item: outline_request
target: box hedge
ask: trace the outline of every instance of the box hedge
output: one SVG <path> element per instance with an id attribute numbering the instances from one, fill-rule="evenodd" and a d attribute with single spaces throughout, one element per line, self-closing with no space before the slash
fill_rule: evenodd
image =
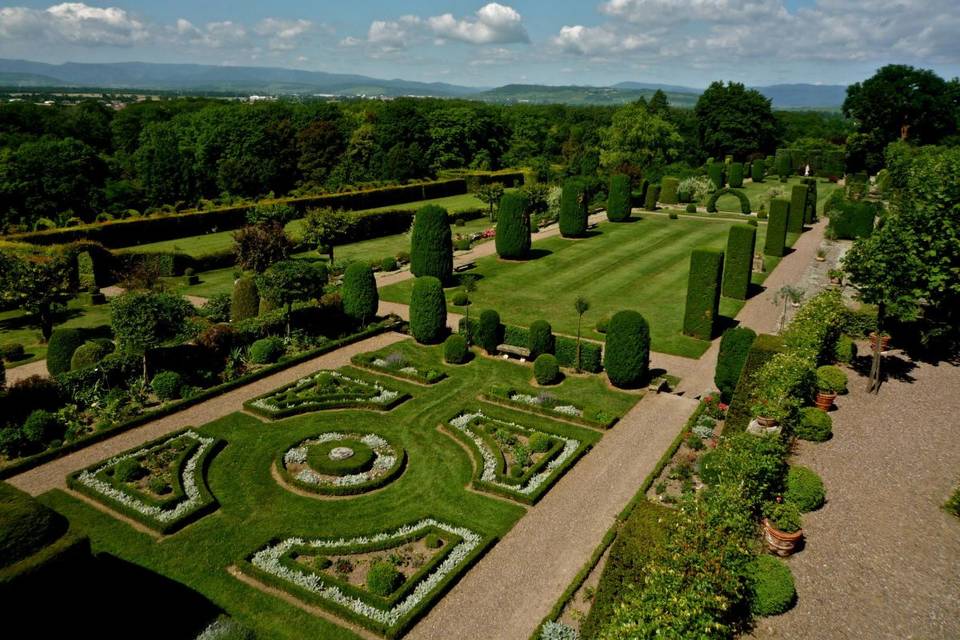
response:
<path id="1" fill-rule="evenodd" d="M 530 219 L 526 212 L 527 204 L 526 200 L 519 192 L 506 192 L 500 200 L 496 229 L 495 244 L 498 255 L 503 259 L 521 260 L 529 257 L 531 245 L 531 232 Z"/>
<path id="2" fill-rule="evenodd" d="M 432 344 L 440 342 L 446 332 L 446 304 L 444 292 L 441 282 L 438 278 L 430 276 L 422 276 L 415 279 L 411 296 L 410 311 L 410 333 L 420 344 Z"/>
<path id="3" fill-rule="evenodd" d="M 733 188 L 742 188 L 744 179 L 744 165 L 739 162 L 734 162 L 729 165 L 729 186 Z"/>
<path id="4" fill-rule="evenodd" d="M 678 193 L 679 185 L 679 181 L 677 178 L 669 177 L 664 177 L 661 182 L 661 189 L 659 199 L 663 204 L 679 204 L 679 199 Z"/>
<path id="5" fill-rule="evenodd" d="M 783 337 L 766 334 L 760 334 L 753 341 L 750 347 L 738 381 L 731 400 L 726 419 L 724 429 L 725 434 L 740 432 L 745 430 L 752 418 L 750 405 L 754 389 L 755 379 L 753 375 L 775 355 L 785 349 Z"/>
<path id="6" fill-rule="evenodd" d="M 618 388 L 634 388 L 646 382 L 649 374 L 650 331 L 648 323 L 640 313 L 630 310 L 617 312 L 610 320 L 607 329 L 603 364 L 610 382 Z"/>
<path id="7" fill-rule="evenodd" d="M 751 329 L 744 327 L 732 327 L 724 332 L 720 344 L 715 372 L 714 381 L 721 394 L 721 398 L 726 404 L 730 402 L 746 362 L 749 351 L 756 337 L 756 333 Z"/>
<path id="8" fill-rule="evenodd" d="M 723 251 L 705 249 L 696 249 L 691 253 L 690 268 L 684 317 L 684 334 L 708 341 L 713 337 L 719 310 L 719 304 L 721 293 L 721 282 L 724 258 Z"/>
<path id="9" fill-rule="evenodd" d="M 660 185 L 650 185 L 646 192 L 644 208 L 649 211 L 656 211 L 661 189 Z"/>
<path id="10" fill-rule="evenodd" d="M 753 257 L 755 249 L 757 228 L 747 225 L 733 225 L 729 230 L 724 262 L 724 267 L 722 289 L 722 296 L 743 300 L 747 298 L 751 281 Z"/>
<path id="11" fill-rule="evenodd" d="M 588 217 L 589 196 L 584 182 L 578 179 L 571 178 L 564 181 L 562 188 L 559 221 L 559 229 L 562 236 L 566 238 L 582 237 L 586 232 Z"/>
<path id="12" fill-rule="evenodd" d="M 617 174 L 610 178 L 608 194 L 607 211 L 607 217 L 610 222 L 621 222 L 629 219 L 631 212 L 631 190 L 630 177 L 623 174 Z"/>
<path id="13" fill-rule="evenodd" d="M 501 324 L 499 314 L 492 310 L 486 310 L 481 313 L 480 320 L 462 318 L 459 324 L 459 332 L 464 335 L 468 332 L 479 346 L 486 348 L 481 341 L 487 333 L 488 327 L 493 329 L 493 337 L 489 338 L 495 352 L 496 346 L 502 343 L 529 349 L 530 340 L 528 328 Z M 554 335 L 554 354 L 562 368 L 576 368 L 577 340 L 573 338 L 561 335 Z M 603 350 L 602 345 L 592 341 L 581 340 L 581 369 L 591 373 L 598 373 L 603 370 L 602 359 Z M 484 327 L 484 314 L 488 314 L 488 323 Z"/>
<path id="14" fill-rule="evenodd" d="M 767 227 L 767 231 L 764 251 L 765 255 L 781 257 L 785 254 L 786 242 L 787 225 L 791 207 L 788 201 L 781 199 L 772 199 L 770 202 L 770 214 Z"/>

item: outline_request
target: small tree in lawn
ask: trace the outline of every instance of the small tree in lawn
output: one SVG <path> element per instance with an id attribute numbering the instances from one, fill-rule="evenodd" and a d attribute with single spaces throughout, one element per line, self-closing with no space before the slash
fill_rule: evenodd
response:
<path id="1" fill-rule="evenodd" d="M 353 218 L 349 214 L 331 208 L 309 209 L 304 221 L 304 237 L 306 241 L 316 245 L 318 252 L 327 254 L 329 262 L 334 263 L 334 247 L 348 241 Z"/>
<path id="2" fill-rule="evenodd" d="M 576 359 L 576 372 L 581 372 L 581 334 L 582 316 L 589 310 L 590 305 L 587 299 L 579 295 L 574 302 L 574 308 L 578 315 L 577 336 Z"/>
<path id="3" fill-rule="evenodd" d="M 277 307 L 285 305 L 286 327 L 287 336 L 290 336 L 292 307 L 294 302 L 316 298 L 322 295 L 327 279 L 327 270 L 325 265 L 317 264 L 303 260 L 289 260 L 276 263 L 256 278 L 257 287 L 262 297 Z"/>
<path id="4" fill-rule="evenodd" d="M 364 327 L 367 321 L 375 316 L 378 308 L 379 299 L 374 272 L 368 264 L 357 262 L 350 265 L 344 273 L 342 291 L 343 308 L 345 313 Z"/>
<path id="5" fill-rule="evenodd" d="M 71 268 L 67 256 L 38 254 L 32 255 L 21 255 L 10 253 L 0 253 L 0 298 L 6 306 L 19 308 L 31 315 L 41 331 L 44 342 L 48 341 L 53 331 L 55 316 L 76 293 L 76 284 L 71 277 Z"/>
<path id="6" fill-rule="evenodd" d="M 491 222 L 495 222 L 495 209 L 504 194 L 504 186 L 500 183 L 490 183 L 481 186 L 476 193 L 476 197 L 488 206 L 489 212 L 489 218 Z"/>
<path id="7" fill-rule="evenodd" d="M 173 339 L 182 333 L 187 318 L 193 314 L 193 308 L 187 300 L 175 294 L 141 291 L 125 293 L 111 301 L 111 327 L 121 349 L 129 353 L 142 356 L 143 362 L 144 381 L 149 380 L 147 365 L 147 354 L 149 350 Z"/>
<path id="8" fill-rule="evenodd" d="M 287 258 L 294 244 L 287 235 L 283 225 L 278 222 L 246 226 L 233 234 L 235 252 L 237 263 L 241 268 L 259 273 L 266 271 L 270 266 Z"/>

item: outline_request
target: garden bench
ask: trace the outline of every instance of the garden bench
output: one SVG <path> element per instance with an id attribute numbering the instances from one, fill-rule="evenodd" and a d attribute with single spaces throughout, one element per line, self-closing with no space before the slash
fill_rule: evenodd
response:
<path id="1" fill-rule="evenodd" d="M 588 230 L 592 230 L 597 228 L 598 227 L 598 223 L 591 223 L 587 225 L 586 229 Z"/>
<path id="2" fill-rule="evenodd" d="M 469 262 L 458 265 L 454 266 L 453 271 L 458 273 L 472 269 L 476 266 L 476 262 Z"/>
<path id="3" fill-rule="evenodd" d="M 528 348 L 505 344 L 500 344 L 497 348 L 498 352 L 509 355 L 515 356 L 522 359 L 528 359 L 531 353 Z"/>

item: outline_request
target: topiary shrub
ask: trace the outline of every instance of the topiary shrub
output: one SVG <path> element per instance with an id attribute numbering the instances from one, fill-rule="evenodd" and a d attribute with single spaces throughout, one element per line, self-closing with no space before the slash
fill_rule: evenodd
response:
<path id="1" fill-rule="evenodd" d="M 19 343 L 8 343 L 0 346 L 0 357 L 7 362 L 14 362 L 25 358 L 25 350 L 23 345 Z"/>
<path id="2" fill-rule="evenodd" d="M 616 313 L 610 320 L 607 329 L 603 363 L 610 381 L 615 386 L 621 388 L 632 388 L 645 383 L 649 374 L 649 360 L 650 340 L 649 325 L 643 316 L 636 311 L 626 310 Z"/>
<path id="3" fill-rule="evenodd" d="M 694 203 L 690 203 L 686 205 L 685 212 L 690 214 L 697 213 L 697 207 Z"/>
<path id="4" fill-rule="evenodd" d="M 421 344 L 433 344 L 439 342 L 445 333 L 447 316 L 445 296 L 440 279 L 432 276 L 422 276 L 415 279 L 411 296 L 409 328 L 412 336 Z"/>
<path id="5" fill-rule="evenodd" d="M 789 232 L 799 233 L 803 231 L 804 218 L 808 193 L 808 189 L 806 185 L 800 185 L 792 186 L 791 195 L 790 206 L 788 215 L 787 230 Z"/>
<path id="6" fill-rule="evenodd" d="M 458 306 L 466 306 L 470 304 L 469 298 L 466 292 L 462 291 L 456 291 L 452 296 L 451 301 L 453 305 Z"/>
<path id="7" fill-rule="evenodd" d="M 785 200 L 779 199 L 772 199 L 770 202 L 770 215 L 767 230 L 764 254 L 777 257 L 781 257 L 785 254 L 787 225 L 791 207 L 790 203 Z"/>
<path id="8" fill-rule="evenodd" d="M 776 168 L 776 172 L 782 182 L 786 181 L 789 176 L 793 174 L 791 160 L 789 154 L 785 153 L 781 153 L 781 150 L 778 150 L 775 162 Z"/>
<path id="9" fill-rule="evenodd" d="M 444 343 L 444 356 L 445 362 L 452 364 L 462 364 L 466 362 L 469 353 L 466 340 L 462 335 L 454 334 L 448 337 Z"/>
<path id="10" fill-rule="evenodd" d="M 717 190 L 725 188 L 725 167 L 724 163 L 714 162 L 708 165 L 708 177 Z"/>
<path id="11" fill-rule="evenodd" d="M 392 272 L 398 270 L 398 264 L 396 258 L 392 256 L 389 256 L 382 259 L 380 265 L 381 271 L 386 272 Z"/>
<path id="12" fill-rule="evenodd" d="M 729 174 L 729 186 L 737 189 L 742 188 L 744 177 L 744 165 L 739 162 L 733 162 L 728 166 Z"/>
<path id="13" fill-rule="evenodd" d="M 718 315 L 724 257 L 723 252 L 709 249 L 695 249 L 691 254 L 690 268 L 684 317 L 684 334 L 704 340 L 712 339 Z"/>
<path id="14" fill-rule="evenodd" d="M 503 259 L 520 260 L 528 258 L 531 245 L 531 234 L 530 219 L 526 212 L 527 202 L 523 196 L 516 192 L 506 192 L 501 199 L 496 228 L 495 245 L 499 257 Z"/>
<path id="15" fill-rule="evenodd" d="M 795 428 L 795 436 L 803 440 L 818 442 L 822 442 L 828 440 L 832 437 L 832 419 L 830 415 L 814 407 L 806 407 L 800 410 L 800 417 L 799 422 Z"/>
<path id="16" fill-rule="evenodd" d="M 47 370 L 52 377 L 70 370 L 73 353 L 86 341 L 83 330 L 70 328 L 62 328 L 54 331 L 49 339 L 46 363 Z"/>
<path id="17" fill-rule="evenodd" d="M 555 342 L 551 325 L 546 320 L 537 320 L 532 323 L 529 328 L 528 339 L 528 347 L 531 353 L 530 358 L 536 359 L 543 354 L 552 354 L 555 349 Z"/>
<path id="18" fill-rule="evenodd" d="M 724 262 L 724 267 L 722 285 L 722 296 L 742 300 L 747 298 L 751 281 L 757 229 L 751 226 L 735 225 L 729 229 Z"/>
<path id="19" fill-rule="evenodd" d="M 444 540 L 438 535 L 434 533 L 429 533 L 424 539 L 424 544 L 427 548 L 432 549 L 437 549 L 441 548 L 444 544 Z"/>
<path id="20" fill-rule="evenodd" d="M 257 317 L 259 313 L 260 299 L 254 279 L 246 277 L 241 277 L 235 282 L 231 299 L 230 314 L 230 318 L 231 322 L 237 322 L 248 319 Z"/>
<path id="21" fill-rule="evenodd" d="M 679 204 L 679 199 L 678 193 L 679 185 L 679 180 L 672 177 L 664 177 L 661 182 L 661 189 L 659 199 L 663 204 Z"/>
<path id="22" fill-rule="evenodd" d="M 489 309 L 481 312 L 475 338 L 477 344 L 483 348 L 487 353 L 492 355 L 496 353 L 498 345 L 503 344 L 503 333 L 504 329 L 499 315 L 495 310 Z"/>
<path id="23" fill-rule="evenodd" d="M 622 174 L 616 174 L 610 178 L 608 194 L 607 211 L 607 217 L 610 222 L 622 222 L 628 220 L 631 214 L 631 185 L 629 176 Z"/>
<path id="24" fill-rule="evenodd" d="M 584 183 L 579 180 L 571 178 L 563 182 L 559 219 L 559 229 L 562 236 L 566 238 L 582 237 L 585 233 L 587 228 L 589 198 Z"/>
<path id="25" fill-rule="evenodd" d="M 744 192 L 736 189 L 728 188 L 724 188 L 716 191 L 709 196 L 706 207 L 708 213 L 717 213 L 717 207 L 716 205 L 719 198 L 725 195 L 732 195 L 738 198 L 741 213 L 748 215 L 751 213 L 751 205 L 748 198 Z"/>
<path id="26" fill-rule="evenodd" d="M 30 413 L 23 425 L 21 430 L 24 437 L 30 444 L 39 447 L 45 447 L 52 441 L 62 439 L 66 431 L 66 427 L 55 414 L 41 408 Z"/>
<path id="27" fill-rule="evenodd" d="M 835 366 L 829 365 L 819 367 L 816 371 L 817 387 L 822 392 L 842 394 L 847 392 L 847 385 L 848 381 L 847 376 L 842 370 Z"/>
<path id="28" fill-rule="evenodd" d="M 825 503 L 825 491 L 822 479 L 812 470 L 803 466 L 795 465 L 790 467 L 786 479 L 783 498 L 794 504 L 803 512 L 809 512 L 820 508 Z"/>
<path id="29" fill-rule="evenodd" d="M 404 581 L 404 577 L 391 562 L 385 561 L 378 561 L 373 564 L 368 572 L 366 580 L 367 586 L 370 592 L 382 597 L 386 597 L 395 591 Z"/>
<path id="30" fill-rule="evenodd" d="M 646 190 L 644 208 L 649 211 L 656 211 L 661 189 L 660 185 L 652 185 Z"/>
<path id="31" fill-rule="evenodd" d="M 453 270 L 453 246 L 447 211 L 441 207 L 434 205 L 427 205 L 419 210 L 416 214 L 411 236 L 411 255 L 410 259 L 411 271 L 415 277 L 429 276 L 436 278 L 443 284 L 451 282 Z"/>
<path id="32" fill-rule="evenodd" d="M 761 183 L 764 181 L 765 173 L 765 163 L 763 159 L 756 159 L 751 166 L 751 178 L 754 183 Z"/>
<path id="33" fill-rule="evenodd" d="M 790 609 L 796 600 L 796 593 L 794 581 L 790 568 L 786 563 L 770 555 L 761 555 L 756 558 L 752 568 L 754 576 L 751 603 L 751 610 L 754 615 L 760 617 L 778 615 Z"/>
<path id="34" fill-rule="evenodd" d="M 372 269 L 368 264 L 361 262 L 356 262 L 349 265 L 344 273 L 341 294 L 344 313 L 362 326 L 372 320 L 376 315 L 379 303 L 379 297 L 375 277 Z"/>
<path id="35" fill-rule="evenodd" d="M 68 529 L 67 519 L 39 502 L 28 494 L 7 483 L 0 483 L 0 568 L 4 568 L 30 557 L 62 536 Z M 11 582 L 4 585 L 9 587 Z"/>
<path id="36" fill-rule="evenodd" d="M 250 345 L 248 352 L 250 360 L 255 364 L 270 364 L 276 362 L 285 353 L 285 349 L 282 339 L 275 337 L 267 337 L 256 341 Z"/>
<path id="37" fill-rule="evenodd" d="M 739 380 L 749 352 L 756 337 L 755 331 L 745 327 L 733 327 L 725 331 L 721 339 L 715 374 L 714 381 L 721 394 L 721 399 L 729 404 Z"/>
<path id="38" fill-rule="evenodd" d="M 609 316 L 604 316 L 597 320 L 595 325 L 595 329 L 598 333 L 605 334 L 610 320 Z"/>
<path id="39" fill-rule="evenodd" d="M 4 363 L 0 360 L 0 394 L 4 391 L 6 387 L 6 367 Z M 0 406 L 2 406 L 2 401 L 0 401 Z"/>
<path id="40" fill-rule="evenodd" d="M 183 384 L 182 376 L 177 372 L 173 371 L 163 371 L 155 375 L 151 381 L 151 386 L 154 392 L 160 400 L 169 400 L 176 399 L 180 397 Z"/>
<path id="41" fill-rule="evenodd" d="M 558 382 L 560 375 L 559 366 L 556 357 L 551 354 L 543 353 L 537 357 L 534 363 L 534 376 L 538 384 L 543 385 L 551 385 Z"/>
<path id="42" fill-rule="evenodd" d="M 845 335 L 841 335 L 836 345 L 834 354 L 837 361 L 846 364 L 851 364 L 857 356 L 857 346 L 853 339 L 849 336 Z"/>
<path id="43" fill-rule="evenodd" d="M 115 351 L 115 346 L 111 341 L 103 339 L 86 342 L 75 350 L 71 360 L 70 370 L 72 371 L 92 366 L 98 363 L 105 357 Z"/>

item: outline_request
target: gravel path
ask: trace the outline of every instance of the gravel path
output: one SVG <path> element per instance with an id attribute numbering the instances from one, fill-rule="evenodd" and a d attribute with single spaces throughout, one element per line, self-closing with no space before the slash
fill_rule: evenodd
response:
<path id="1" fill-rule="evenodd" d="M 866 378 L 851 376 L 851 393 L 838 399 L 839 410 L 833 413 L 835 438 L 822 444 L 802 443 L 796 461 L 817 470 L 826 484 L 828 504 L 803 518 L 808 547 L 789 559 L 796 581 L 799 598 L 796 608 L 779 617 L 760 620 L 755 638 L 904 639 L 955 639 L 960 637 L 960 521 L 940 508 L 960 481 L 960 440 L 956 437 L 960 410 L 960 368 L 944 364 L 937 366 L 922 364 L 908 374 L 915 380 L 892 380 L 885 383 L 876 397 L 865 394 Z"/>
<path id="2" fill-rule="evenodd" d="M 697 405 L 695 401 L 668 394 L 648 394 L 576 465 L 494 547 L 409 634 L 410 639 L 472 639 L 526 640 L 589 558 L 617 515 L 633 496 Z"/>
<path id="3" fill-rule="evenodd" d="M 45 378 L 49 376 L 46 365 L 45 359 L 5 369 L 7 384 L 10 385 L 31 376 L 38 375 Z"/>
<path id="4" fill-rule="evenodd" d="M 242 409 L 243 402 L 307 375 L 319 369 L 340 367 L 349 364 L 352 355 L 378 349 L 408 338 L 402 334 L 389 332 L 352 344 L 254 382 L 209 400 L 118 435 L 10 478 L 8 482 L 33 495 L 39 495 L 52 489 L 66 487 L 66 476 L 73 472 L 167 434 L 188 426 L 199 426 Z"/>

